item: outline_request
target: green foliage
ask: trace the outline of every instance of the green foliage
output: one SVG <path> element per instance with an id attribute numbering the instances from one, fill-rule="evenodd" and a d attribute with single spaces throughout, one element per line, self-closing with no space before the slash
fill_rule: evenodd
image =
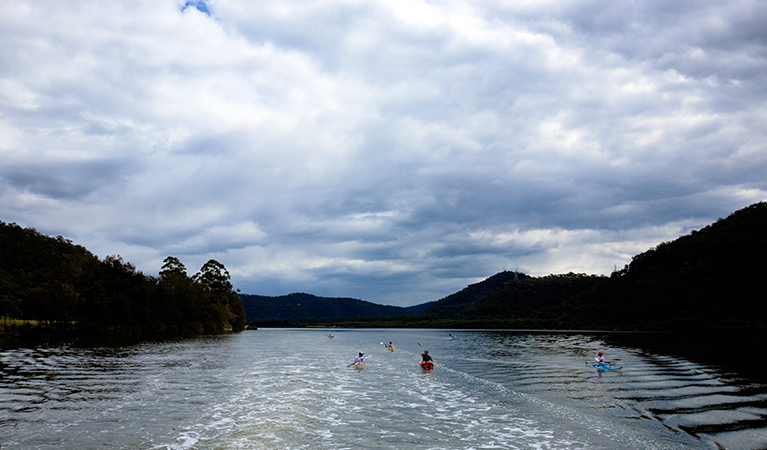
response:
<path id="1" fill-rule="evenodd" d="M 233 290 L 233 287 L 230 282 L 230 275 L 224 266 L 224 265 L 215 260 L 211 259 L 203 265 L 200 271 L 192 278 L 197 282 L 203 285 L 207 291 L 216 293 L 223 292 L 229 292 Z"/>
<path id="2" fill-rule="evenodd" d="M 229 273 L 219 261 L 209 260 L 194 277 L 188 277 L 185 266 L 175 256 L 164 259 L 159 278 L 146 277 L 118 256 L 110 256 L 101 261 L 85 249 L 63 238 L 51 238 L 13 224 L 0 223 L 0 316 L 44 322 L 49 328 L 69 329 L 74 321 L 83 330 L 94 334 L 133 335 L 196 333 L 245 329 L 246 319 L 260 326 L 353 326 L 402 327 L 659 330 L 767 330 L 767 301 L 764 278 L 767 267 L 767 202 L 749 206 L 706 227 L 636 255 L 629 264 L 609 277 L 570 273 L 537 278 L 504 271 L 434 303 L 407 308 L 380 305 L 349 298 L 324 298 L 302 293 L 278 297 L 236 294 L 232 286 Z"/>
<path id="3" fill-rule="evenodd" d="M 366 327 L 508 328 L 545 329 L 712 331 L 716 330 L 767 331 L 767 299 L 765 285 L 767 242 L 767 203 L 761 202 L 735 212 L 727 218 L 670 242 L 665 242 L 634 257 L 629 265 L 607 277 L 572 273 L 535 278 L 509 272 L 502 272 L 443 299 L 428 307 L 424 314 L 360 318 L 349 315 L 323 321 L 319 316 L 297 315 L 289 307 L 282 310 L 283 321 L 288 321 L 293 325 L 328 325 Z"/>
<path id="4" fill-rule="evenodd" d="M 705 330 L 767 330 L 767 300 L 764 278 L 767 267 L 764 256 L 767 252 L 767 203 L 761 202 L 735 212 L 727 218 L 670 242 L 665 242 L 634 257 L 629 265 L 607 277 L 579 274 L 552 275 L 545 277 L 507 280 L 500 284 L 492 277 L 444 299 L 427 310 L 439 314 L 445 327 L 532 328 L 631 330 L 665 330 L 682 331 Z"/>
<path id="5" fill-rule="evenodd" d="M 590 327 L 629 329 L 666 330 L 767 330 L 767 297 L 765 293 L 764 273 L 767 267 L 764 256 L 767 250 L 767 203 L 761 202 L 735 212 L 728 217 L 670 242 L 664 242 L 632 258 L 632 262 L 591 291 L 575 296 L 561 306 L 558 312 L 572 322 L 585 324 Z"/>
<path id="6" fill-rule="evenodd" d="M 222 264 L 214 260 L 209 261 L 194 278 L 187 277 L 185 266 L 175 256 L 166 258 L 157 279 L 144 275 L 119 256 L 108 256 L 102 261 L 82 247 L 74 245 L 68 239 L 47 237 L 34 230 L 0 222 L 0 316 L 43 322 L 51 331 L 72 329 L 72 323 L 76 323 L 77 333 L 83 335 L 136 337 L 191 334 L 229 330 L 241 331 L 246 325 L 244 309 L 229 280 L 229 273 Z"/>
<path id="7" fill-rule="evenodd" d="M 163 262 L 163 266 L 159 272 L 160 277 L 165 279 L 173 277 L 186 277 L 187 275 L 186 268 L 182 262 L 177 258 L 172 256 L 167 256 Z"/>
<path id="8" fill-rule="evenodd" d="M 335 320 L 346 320 L 350 318 L 373 317 L 381 317 L 412 314 L 413 310 L 399 307 L 379 305 L 360 300 L 348 298 L 325 298 L 303 293 L 294 293 L 288 295 L 275 297 L 241 294 L 240 296 L 249 322 L 258 326 L 291 326 L 297 324 L 309 324 L 324 323 Z"/>
<path id="9" fill-rule="evenodd" d="M 476 302 L 480 301 L 497 289 L 499 289 L 507 283 L 522 279 L 529 278 L 527 275 L 509 271 L 503 271 L 479 283 L 471 285 L 455 294 L 446 297 L 437 302 L 427 309 L 426 312 L 436 314 L 441 318 L 448 319 L 461 315 L 468 308 Z"/>

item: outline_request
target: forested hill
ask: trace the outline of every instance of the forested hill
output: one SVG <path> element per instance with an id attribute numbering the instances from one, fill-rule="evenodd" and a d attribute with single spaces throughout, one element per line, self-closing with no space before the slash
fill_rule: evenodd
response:
<path id="1" fill-rule="evenodd" d="M 381 305 L 361 300 L 349 298 L 334 298 L 320 297 L 304 293 L 294 293 L 287 295 L 274 297 L 257 295 L 240 294 L 248 320 L 252 323 L 259 326 L 279 325 L 285 326 L 308 320 L 325 319 L 342 319 L 384 317 L 422 313 L 431 303 L 406 308 Z"/>
<path id="2" fill-rule="evenodd" d="M 589 325 L 610 324 L 621 328 L 636 327 L 646 329 L 688 330 L 693 329 L 767 330 L 767 239 L 767 203 L 761 202 L 735 212 L 728 217 L 670 242 L 664 242 L 634 257 L 629 265 L 612 274 L 611 278 L 591 291 L 577 296 L 562 304 L 558 311 L 571 320 Z"/>
<path id="3" fill-rule="evenodd" d="M 437 302 L 426 311 L 442 318 L 441 326 L 571 329 L 672 330 L 767 330 L 767 286 L 764 281 L 767 268 L 767 203 L 761 202 L 735 212 L 728 217 L 670 242 L 665 242 L 633 257 L 631 263 L 608 277 L 573 273 L 536 278 L 520 276 L 518 280 L 511 280 L 509 274 L 504 272 Z"/>
<path id="4" fill-rule="evenodd" d="M 508 271 L 504 271 L 490 277 L 478 283 L 470 285 L 459 292 L 450 295 L 436 302 L 427 309 L 426 312 L 436 314 L 442 318 L 450 318 L 461 314 L 473 304 L 483 299 L 489 295 L 494 291 L 502 287 L 508 282 L 529 279 L 528 275 L 520 273 Z"/>
<path id="5" fill-rule="evenodd" d="M 38 320 L 53 328 L 77 328 L 80 332 L 137 336 L 172 333 L 193 333 L 243 328 L 247 319 L 259 325 L 291 326 L 327 324 L 362 326 L 470 327 L 627 330 L 767 330 L 767 208 L 767 203 L 761 201 L 701 229 L 633 256 L 631 263 L 607 277 L 573 273 L 535 277 L 504 271 L 435 302 L 404 308 L 380 305 L 351 298 L 325 298 L 303 293 L 274 297 L 235 294 L 224 265 L 212 259 L 196 274 L 190 277 L 180 260 L 168 256 L 158 278 L 147 277 L 116 255 L 101 259 L 62 237 L 52 238 L 14 224 L 0 224 L 0 335 L 11 319 Z"/>
<path id="6" fill-rule="evenodd" d="M 211 259 L 193 277 L 187 276 L 185 266 L 175 257 L 167 257 L 158 278 L 146 276 L 119 256 L 108 256 L 102 261 L 86 249 L 62 237 L 53 238 L 39 233 L 33 229 L 0 222 L 0 332 L 0 336 L 31 331 L 57 335 L 65 334 L 138 338 L 222 331 L 226 329 L 241 330 L 246 325 L 243 307 L 229 280 L 230 276 L 223 264 Z"/>

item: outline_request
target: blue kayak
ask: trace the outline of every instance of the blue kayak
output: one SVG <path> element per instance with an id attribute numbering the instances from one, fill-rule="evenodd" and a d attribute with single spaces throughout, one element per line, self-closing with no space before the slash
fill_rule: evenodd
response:
<path id="1" fill-rule="evenodd" d="M 623 366 L 613 366 L 606 364 L 596 364 L 586 363 L 586 365 L 599 370 L 607 370 L 609 371 L 614 370 L 618 370 L 622 369 Z"/>

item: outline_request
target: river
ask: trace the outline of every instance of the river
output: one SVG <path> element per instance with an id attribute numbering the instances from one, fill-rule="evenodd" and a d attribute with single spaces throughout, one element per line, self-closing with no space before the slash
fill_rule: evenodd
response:
<path id="1" fill-rule="evenodd" d="M 379 329 L 262 329 L 227 335 L 109 347 L 53 346 L 0 348 L 0 443 L 2 450 L 19 449 L 519 449 L 767 449 L 767 383 L 760 373 L 747 370 L 754 364 L 727 365 L 722 350 L 698 339 L 684 343 L 667 335 L 551 332 Z M 624 368 L 617 372 L 600 372 L 585 365 L 600 350 Z M 438 366 L 427 373 L 418 366 L 422 346 L 430 351 Z M 367 356 L 364 370 L 348 366 L 359 351 Z M 396 351 L 388 352 L 381 343 L 392 341 Z"/>

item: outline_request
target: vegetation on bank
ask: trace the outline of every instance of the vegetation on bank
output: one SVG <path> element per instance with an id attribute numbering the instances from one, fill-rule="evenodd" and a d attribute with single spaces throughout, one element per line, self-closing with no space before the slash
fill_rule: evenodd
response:
<path id="1" fill-rule="evenodd" d="M 403 309 L 396 315 L 371 317 L 367 314 L 331 318 L 302 312 L 293 315 L 285 308 L 280 316 L 260 315 L 255 318 L 259 326 L 421 327 L 450 328 L 576 329 L 583 330 L 712 331 L 718 330 L 767 331 L 767 298 L 764 281 L 767 270 L 767 203 L 761 202 L 735 212 L 728 217 L 670 242 L 665 242 L 633 257 L 631 263 L 607 277 L 573 273 L 535 277 L 513 272 L 502 272 L 429 305 L 419 314 Z M 283 303 L 274 298 L 269 310 L 279 309 Z"/>
<path id="2" fill-rule="evenodd" d="M 767 299 L 763 274 L 767 272 L 767 203 L 761 202 L 743 209 L 708 226 L 634 256 L 630 264 L 606 277 L 572 273 L 539 277 L 504 271 L 438 301 L 406 308 L 379 305 L 355 299 L 321 298 L 306 293 L 274 297 L 236 294 L 231 284 L 229 274 L 221 263 L 211 259 L 193 276 L 189 277 L 183 264 L 176 257 L 166 257 L 158 278 L 146 276 L 117 255 L 100 259 L 62 237 L 52 238 L 18 226 L 0 222 L 0 333 L 43 332 L 57 334 L 140 337 L 191 334 L 245 329 L 247 319 L 252 325 L 292 327 L 302 326 L 476 328 L 685 331 L 718 330 L 767 331 Z"/>
<path id="3" fill-rule="evenodd" d="M 259 326 L 291 326 L 288 324 L 302 323 L 303 319 L 312 320 L 341 320 L 350 318 L 369 317 L 386 317 L 418 314 L 424 311 L 430 304 L 426 304 L 408 308 L 380 305 L 358 299 L 346 298 L 332 298 L 320 297 L 305 293 L 294 293 L 287 295 L 275 297 L 256 295 L 240 294 L 248 320 L 253 324 Z"/>
<path id="4" fill-rule="evenodd" d="M 141 338 L 155 336 L 184 335 L 245 329 L 246 323 L 244 309 L 230 281 L 230 276 L 223 264 L 211 259 L 193 276 L 188 276 L 184 266 L 175 256 L 166 258 L 158 277 L 146 276 L 119 256 L 108 256 L 101 260 L 84 248 L 62 237 L 54 238 L 40 234 L 36 230 L 0 222 L 0 314 L 3 334 L 42 334 L 96 337 L 101 336 Z"/>

